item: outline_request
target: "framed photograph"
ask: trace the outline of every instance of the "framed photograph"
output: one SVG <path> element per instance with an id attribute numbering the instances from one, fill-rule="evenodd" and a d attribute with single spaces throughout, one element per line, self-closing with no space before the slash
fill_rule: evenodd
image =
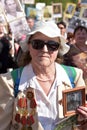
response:
<path id="1" fill-rule="evenodd" d="M 72 3 L 67 3 L 64 14 L 64 17 L 72 18 L 72 17 L 74 14 L 76 8 L 76 4 Z"/>
<path id="2" fill-rule="evenodd" d="M 4 1 L 3 5 L 4 3 L 4 10 L 5 16 L 7 20 L 7 22 L 10 22 L 20 18 L 21 17 L 25 16 L 25 14 L 21 4 L 19 0 L 6 0 L 6 3 L 5 0 Z"/>
<path id="3" fill-rule="evenodd" d="M 29 16 L 35 18 L 36 20 L 38 16 L 37 15 L 37 9 L 34 7 L 32 7 L 26 6 L 25 9 L 26 16 Z"/>
<path id="4" fill-rule="evenodd" d="M 63 112 L 65 117 L 70 116 L 76 114 L 76 108 L 79 106 L 85 106 L 85 87 L 76 87 L 78 88 L 68 89 L 63 91 Z"/>
<path id="5" fill-rule="evenodd" d="M 30 29 L 28 25 L 25 17 L 23 17 L 15 21 L 9 23 L 11 30 L 14 35 L 14 38 L 17 40 L 21 40 L 21 39 L 23 35 L 28 35 L 26 34 L 30 32 Z"/>
<path id="6" fill-rule="evenodd" d="M 52 16 L 53 14 L 52 10 L 52 6 L 48 5 L 49 6 L 45 6 L 43 9 L 43 18 L 45 21 L 52 20 Z"/>
<path id="7" fill-rule="evenodd" d="M 82 6 L 79 17 L 82 19 L 87 20 L 87 6 L 83 7 Z"/>
<path id="8" fill-rule="evenodd" d="M 53 10 L 53 17 L 56 18 L 61 18 L 62 16 L 62 3 L 54 3 L 52 4 Z"/>

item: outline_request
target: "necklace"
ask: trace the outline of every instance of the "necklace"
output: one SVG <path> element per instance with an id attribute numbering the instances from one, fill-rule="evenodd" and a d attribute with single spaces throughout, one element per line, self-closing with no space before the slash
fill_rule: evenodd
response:
<path id="1" fill-rule="evenodd" d="M 39 78 L 41 77 L 36 77 L 36 79 L 40 81 L 45 82 L 49 81 L 54 80 L 55 76 L 52 76 L 52 77 L 45 79 Z"/>

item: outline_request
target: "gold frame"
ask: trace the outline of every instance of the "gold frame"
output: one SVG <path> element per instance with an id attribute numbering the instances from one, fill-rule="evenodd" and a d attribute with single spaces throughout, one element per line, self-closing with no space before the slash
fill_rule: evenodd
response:
<path id="1" fill-rule="evenodd" d="M 74 14 L 76 8 L 76 4 L 72 3 L 67 3 L 64 13 L 64 18 L 67 17 L 68 18 L 72 18 L 72 17 Z M 72 12 L 67 12 L 70 6 L 71 7 L 72 7 L 70 11 Z"/>
<path id="2" fill-rule="evenodd" d="M 76 88 L 64 90 L 62 94 L 63 94 L 63 113 L 65 117 L 70 116 L 76 114 L 76 108 L 80 105 L 85 106 L 85 87 L 78 87 Z"/>

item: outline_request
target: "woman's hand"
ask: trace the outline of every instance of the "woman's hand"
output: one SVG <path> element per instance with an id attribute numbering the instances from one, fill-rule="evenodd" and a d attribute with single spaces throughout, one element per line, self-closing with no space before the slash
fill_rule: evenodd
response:
<path id="1" fill-rule="evenodd" d="M 80 106 L 77 108 L 78 118 L 78 128 L 81 130 L 87 130 L 87 106 L 83 107 L 84 106 Z"/>

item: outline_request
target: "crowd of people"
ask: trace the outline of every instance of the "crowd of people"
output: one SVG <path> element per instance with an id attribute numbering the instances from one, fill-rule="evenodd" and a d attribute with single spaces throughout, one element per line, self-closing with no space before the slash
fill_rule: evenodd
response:
<path id="1" fill-rule="evenodd" d="M 63 101 L 62 103 L 63 98 L 62 94 L 63 90 L 69 89 L 73 89 L 73 86 L 71 80 L 62 65 L 66 66 L 68 72 L 68 68 L 72 67 L 76 74 L 73 83 L 75 87 L 85 87 L 85 94 L 87 98 L 87 27 L 80 25 L 76 27 L 73 33 L 67 31 L 67 27 L 65 21 L 60 21 L 57 23 L 53 21 L 35 21 L 35 19 L 31 17 L 26 17 L 26 20 L 30 28 L 30 32 L 26 35 L 26 42 L 24 42 L 26 49 L 24 52 L 21 47 L 19 42 L 13 39 L 11 31 L 9 25 L 8 28 L 9 31 L 6 35 L 4 31 L 4 27 L 3 23 L 0 23 L 0 130 L 55 130 L 58 126 L 58 122 L 65 118 L 63 114 Z M 77 119 L 76 124 L 71 123 L 65 127 L 61 128 L 61 130 L 87 130 L 87 111 L 86 98 L 84 106 L 79 106 L 75 109 L 78 116 Z M 73 77 L 73 72 L 71 76 Z M 10 0 L 7 1 L 11 2 Z"/>

